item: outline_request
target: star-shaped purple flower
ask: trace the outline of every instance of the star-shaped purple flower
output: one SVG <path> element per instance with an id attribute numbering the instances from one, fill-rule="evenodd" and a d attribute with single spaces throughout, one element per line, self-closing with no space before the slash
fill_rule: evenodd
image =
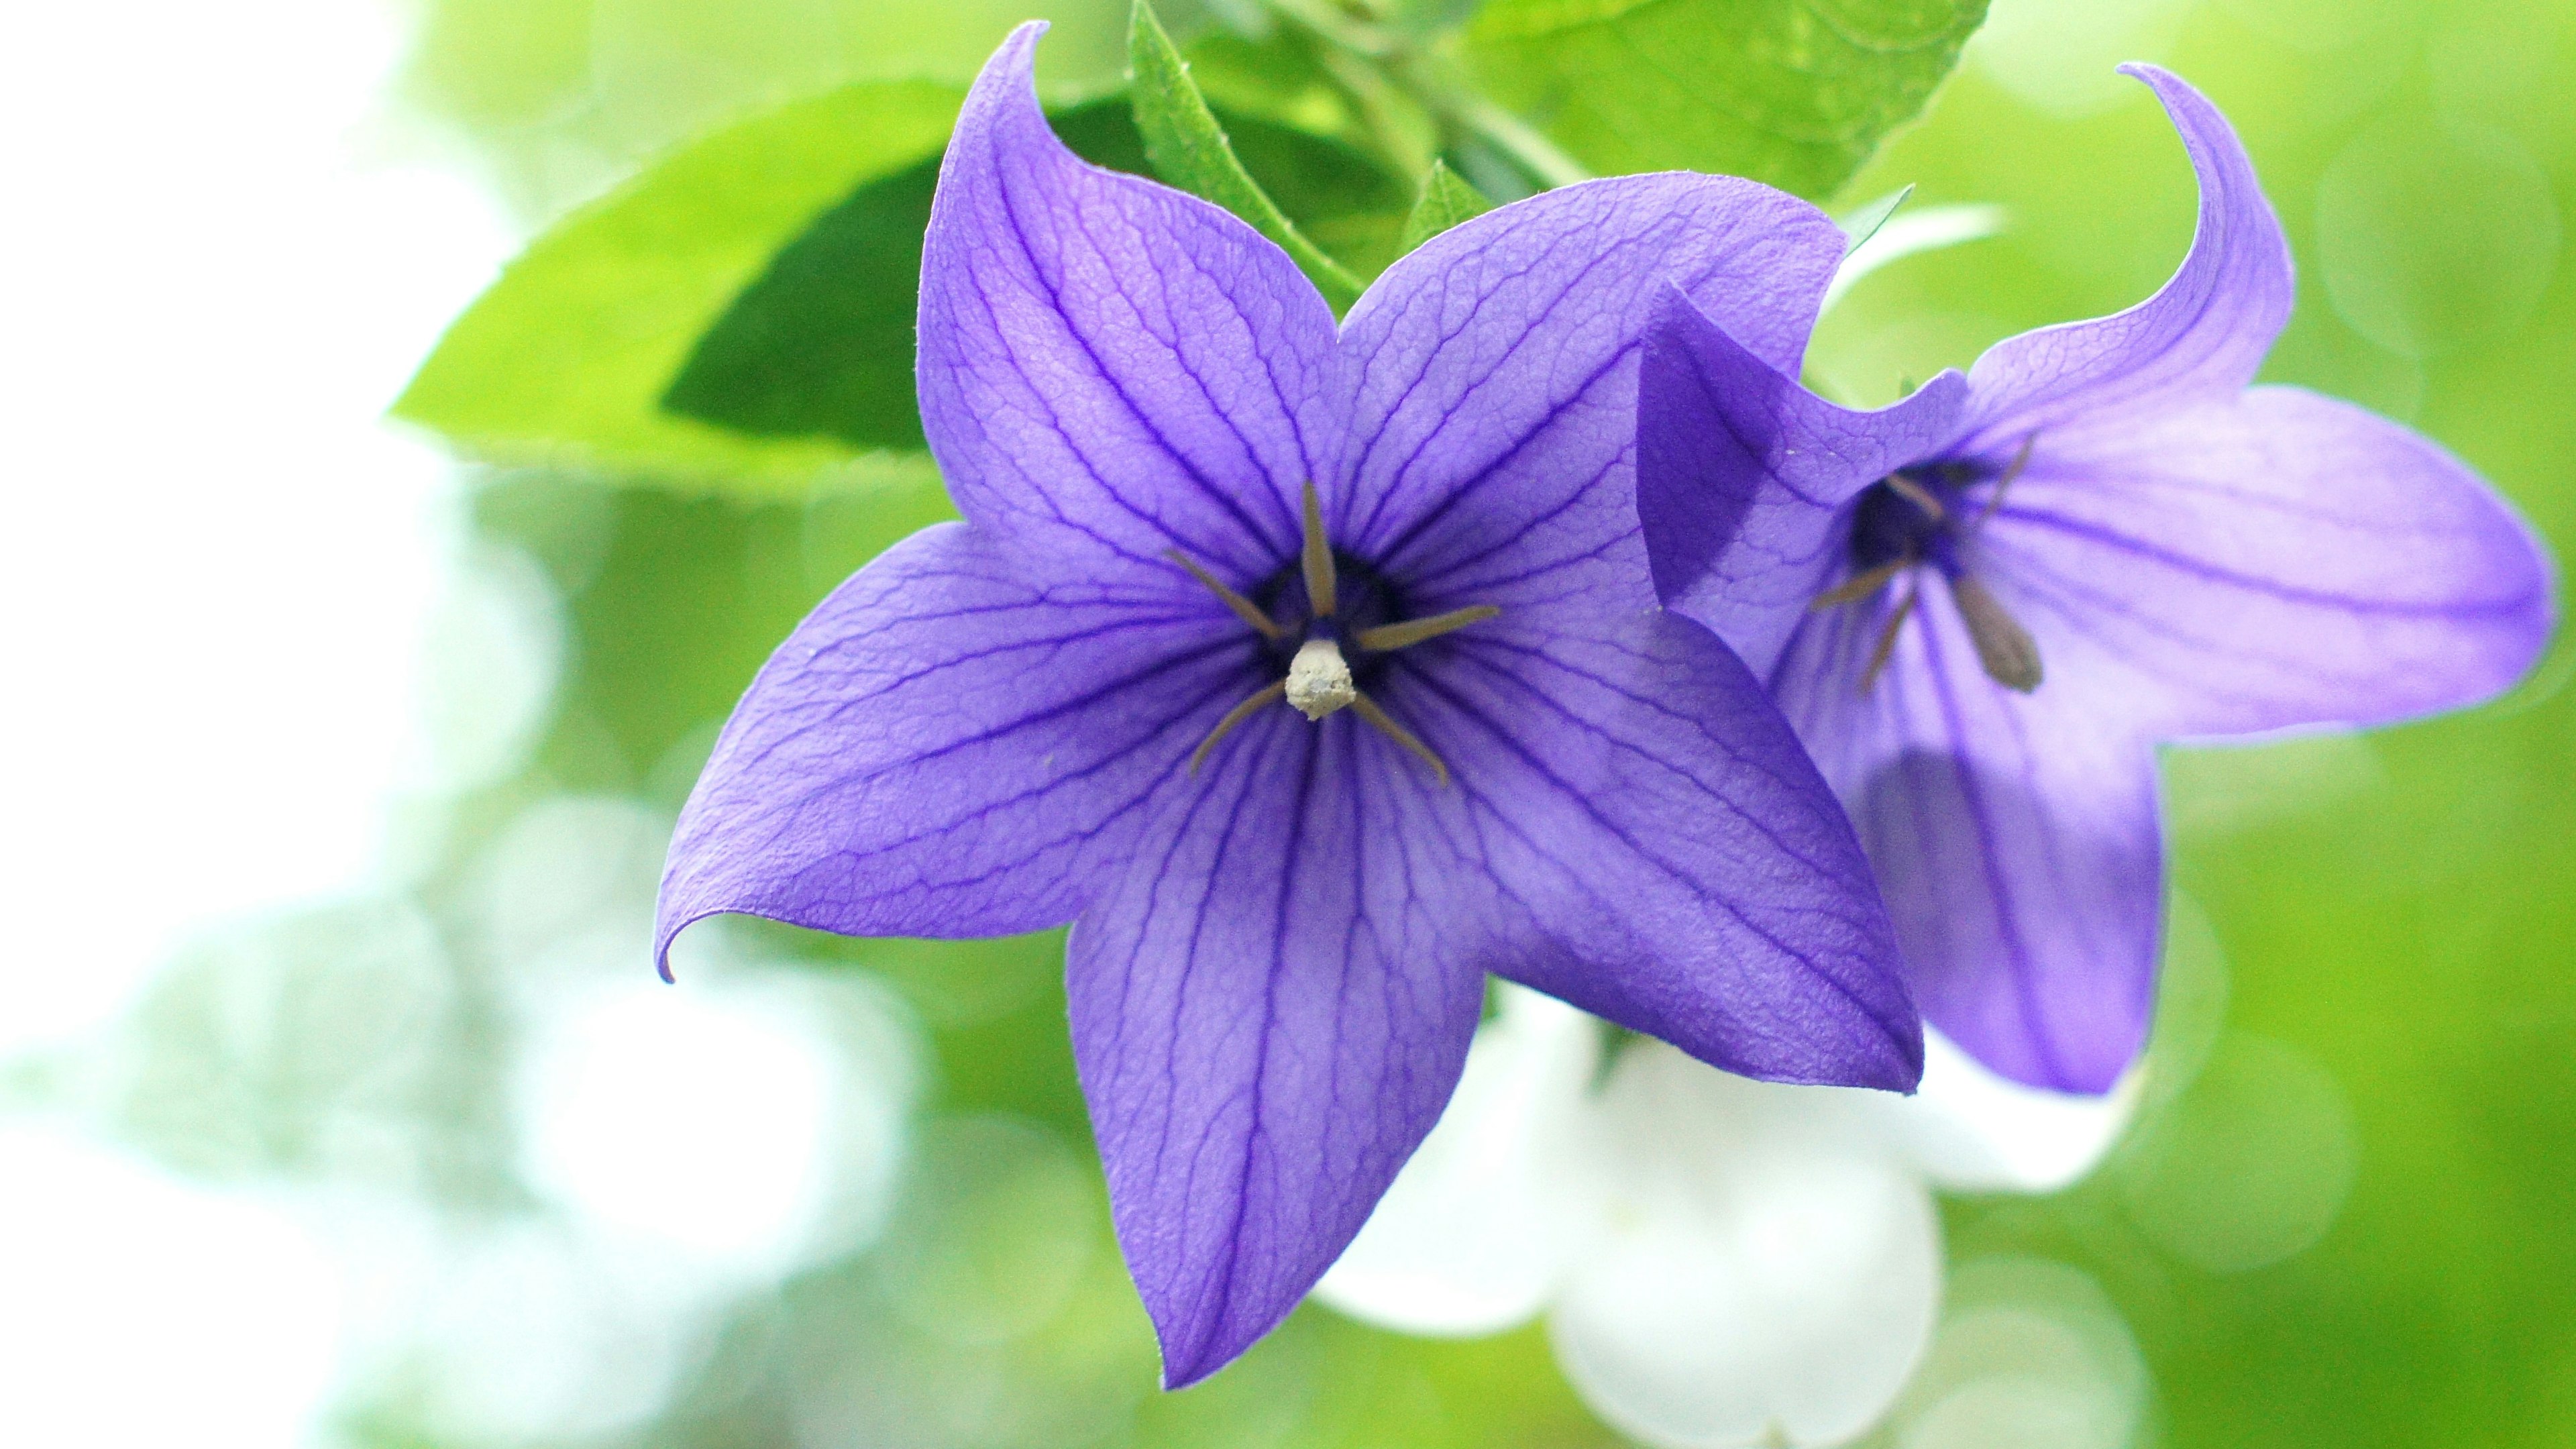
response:
<path id="1" fill-rule="evenodd" d="M 1858 838 L 1760 685 L 1712 634 L 1657 607 L 1633 507 L 1634 383 L 1643 330 L 1669 278 L 1773 367 L 1794 368 L 1843 239 L 1820 211 L 1755 183 L 1682 174 L 1600 181 L 1504 208 L 1441 236 L 1394 266 L 1341 325 L 1280 249 L 1195 197 L 1080 163 L 1049 132 L 1030 85 L 1034 25 L 1012 36 L 973 88 L 948 154 L 925 247 L 919 385 L 925 429 L 965 521 L 916 534 L 846 583 L 777 651 L 736 711 L 680 821 L 660 903 L 660 944 L 701 916 L 738 911 L 845 933 L 975 937 L 1075 922 L 1067 963 L 1071 1028 L 1126 1256 L 1160 1334 L 1171 1385 L 1212 1373 L 1275 1324 L 1333 1261 L 1452 1093 L 1492 971 L 1741 1072 L 1770 1079 L 1911 1088 L 1921 1069 L 1920 1030 Z"/>
<path id="2" fill-rule="evenodd" d="M 2425 438 L 2349 405 L 2294 388 L 2247 386 L 2293 305 L 2290 252 L 2239 142 L 2216 108 L 2170 73 L 2137 65 L 2178 126 L 2202 186 L 2197 238 L 2178 272 L 2157 295 L 2126 313 L 2016 336 L 1883 412 L 1847 412 L 1807 393 L 1723 319 L 1670 294 L 1648 346 L 1641 382 L 1638 497 L 1660 596 L 1725 637 L 1770 687 L 1856 820 L 1888 898 L 1925 1018 L 1999 1072 L 2034 1086 L 2104 1092 L 2141 1051 L 2150 1013 L 2162 897 L 2154 744 L 2315 726 L 2379 724 L 2486 698 L 2526 672 L 2552 628 L 2551 573 L 2531 534 L 2475 474 Z"/>

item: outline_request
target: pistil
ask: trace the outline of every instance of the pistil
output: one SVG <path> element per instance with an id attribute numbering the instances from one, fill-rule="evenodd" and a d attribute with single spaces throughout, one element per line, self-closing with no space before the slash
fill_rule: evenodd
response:
<path id="1" fill-rule="evenodd" d="M 1311 721 L 1319 721 L 1337 710 L 1353 704 L 1359 697 L 1349 667 L 1336 643 L 1330 638 L 1309 638 L 1292 658 L 1284 683 L 1285 700 Z"/>
<path id="2" fill-rule="evenodd" d="M 1323 522 L 1318 493 L 1310 481 L 1303 490 L 1299 563 L 1311 615 L 1282 677 L 1230 709 L 1193 752 L 1189 766 L 1194 773 L 1221 740 L 1258 712 L 1282 700 L 1316 723 L 1345 707 L 1427 764 L 1441 785 L 1449 781 L 1445 764 L 1433 750 L 1358 688 L 1344 642 L 1366 654 L 1389 654 L 1498 616 L 1499 608 L 1480 604 L 1420 618 L 1345 630 L 1339 615 L 1339 571 Z M 1176 549 L 1167 554 L 1266 642 L 1281 643 L 1299 634 Z"/>

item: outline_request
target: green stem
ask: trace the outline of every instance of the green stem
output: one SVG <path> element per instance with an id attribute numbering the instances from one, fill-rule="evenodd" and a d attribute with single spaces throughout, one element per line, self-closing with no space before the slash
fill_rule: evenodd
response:
<path id="1" fill-rule="evenodd" d="M 1559 187 L 1592 178 L 1589 171 L 1536 128 L 1435 66 L 1407 37 L 1348 15 L 1328 0 L 1269 0 L 1272 9 L 1354 63 L 1326 67 L 1365 111 L 1382 110 L 1363 77 L 1389 85 L 1456 132 L 1475 136 L 1492 146 L 1544 187 Z M 1390 152 L 1410 151 L 1385 134 L 1380 136 Z"/>
<path id="2" fill-rule="evenodd" d="M 1593 174 L 1539 131 L 1507 109 L 1479 95 L 1460 89 L 1423 97 L 1424 102 L 1500 150 L 1546 187 L 1560 187 L 1591 179 Z"/>
<path id="3" fill-rule="evenodd" d="M 1401 36 L 1342 12 L 1327 0 L 1269 0 L 1271 8 L 1283 17 L 1344 50 L 1372 59 L 1388 59 L 1405 48 Z"/>

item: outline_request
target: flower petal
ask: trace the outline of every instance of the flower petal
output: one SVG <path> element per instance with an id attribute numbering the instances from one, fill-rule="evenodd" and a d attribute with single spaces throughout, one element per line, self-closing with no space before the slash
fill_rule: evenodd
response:
<path id="1" fill-rule="evenodd" d="M 952 494 L 968 521 L 999 530 L 1040 530 L 1052 548 L 1156 562 L 1175 545 L 1225 577 L 1267 570 L 1296 546 L 1300 487 L 1341 448 L 1324 401 L 1336 327 L 1329 308 L 1281 250 L 1223 210 L 1168 187 L 1085 165 L 1055 138 L 1035 100 L 1030 65 L 1041 22 L 1019 28 L 988 63 L 965 104 L 942 173 L 925 243 L 920 308 L 920 394 L 925 430 Z"/>
<path id="2" fill-rule="evenodd" d="M 2009 456 L 2027 437 L 2052 434 L 2068 421 L 2096 426 L 2180 405 L 2198 398 L 2223 398 L 2246 386 L 2288 319 L 2295 293 L 2289 247 L 2240 141 L 2218 109 L 2178 77 L 2153 65 L 2133 63 L 2120 68 L 2153 89 L 2179 131 L 2200 182 L 2196 237 L 2178 272 L 2151 299 L 2113 316 L 2041 329 L 2000 342 L 1979 359 L 1970 374 L 1980 434 L 1969 450 Z"/>
<path id="3" fill-rule="evenodd" d="M 1941 1278 L 1938 1229 L 1929 1193 L 1856 1119 L 1838 1093 L 1741 1081 L 1707 1070 L 1663 1047 L 1644 1043 L 1621 1056 L 1598 1108 L 1606 1145 L 1620 1165 L 1611 1231 L 1575 1274 L 1550 1319 L 1551 1338 L 1568 1381 L 1603 1418 L 1648 1444 L 1675 1449 L 1837 1445 L 1858 1437 L 1886 1412 L 1931 1341 Z"/>
<path id="4" fill-rule="evenodd" d="M 1098 872 L 1125 855 L 1148 787 L 1172 772 L 1217 715 L 1260 682 L 1249 637 L 1175 568 L 1140 591 L 1028 582 L 1051 562 L 1016 558 L 969 525 L 941 524 L 906 539 L 845 583 L 781 645 L 738 705 L 681 815 L 661 889 L 657 951 L 694 919 L 736 911 L 842 933 L 969 937 L 1030 930 L 1069 921 L 1093 893 Z"/>
<path id="5" fill-rule="evenodd" d="M 2473 703 L 2508 687 L 2535 662 L 2555 623 L 2549 562 L 2532 533 L 2479 477 L 2428 439 L 2352 406 L 2292 388 L 2263 388 L 2116 430 L 2071 433 L 2039 451 L 1979 540 L 1977 567 L 2037 640 L 2052 689 L 2081 695 L 2102 719 L 2155 738 L 2234 734 L 2306 725 L 2379 723 Z"/>
<path id="6" fill-rule="evenodd" d="M 2030 1088 L 1993 1074 L 1936 1031 L 1926 1031 L 1926 1068 L 1918 1093 L 1904 1098 L 1878 1093 L 1850 1093 L 1853 1105 L 1878 1125 L 1898 1152 L 1937 1186 L 1959 1193 L 2049 1193 L 2080 1181 L 2103 1159 L 2136 1114 L 2143 1074 L 2133 1067 L 2108 1095 L 2068 1094 Z"/>
<path id="7" fill-rule="evenodd" d="M 1461 1081 L 1438 1123 L 1315 1291 L 1318 1298 L 1354 1319 L 1401 1332 L 1444 1337 L 1494 1334 L 1534 1319 L 1558 1290 L 1570 1261 L 1584 1248 L 1600 1217 L 1595 1200 L 1603 1177 L 1583 1131 L 1601 1049 L 1599 1026 L 1583 1013 L 1535 992 L 1505 985 L 1500 1013 L 1478 1028 Z"/>
<path id="8" fill-rule="evenodd" d="M 1639 384 L 1636 504 L 1661 601 L 1717 633 L 1758 677 L 1768 677 L 1790 635 L 1840 567 L 1843 538 L 1836 511 L 1888 472 L 1932 455 L 1956 437 L 1968 387 L 1961 374 L 1946 370 L 1899 404 L 1876 412 L 1855 412 L 1827 403 L 1740 345 L 1676 289 L 1669 289 L 1646 342 Z"/>
<path id="9" fill-rule="evenodd" d="M 1899 980 L 1893 937 L 1851 827 L 1787 726 L 1734 655 L 1698 625 L 1661 612 L 1617 617 L 1513 613 L 1450 638 L 1438 669 L 1406 669 L 1390 688 L 1388 705 L 1448 760 L 1459 797 L 1439 825 L 1500 893 L 1488 916 L 1518 944 L 1490 969 L 1733 1071 L 1771 1079 L 1910 1089 L 1921 1069 L 1919 1020 Z"/>
<path id="10" fill-rule="evenodd" d="M 1215 1372 L 1279 1322 L 1338 1256 L 1452 1094 L 1482 1002 L 1473 919 L 1450 907 L 1457 862 L 1394 816 L 1433 788 L 1422 766 L 1345 712 L 1313 725 L 1284 708 L 1247 721 L 1189 785 L 1167 797 L 1119 883 L 1075 925 L 1067 979 L 1076 1058 L 1108 1177 L 1117 1234 L 1162 1343 L 1166 1386 L 1179 1387 Z"/>
<path id="11" fill-rule="evenodd" d="M 1911 986 L 1927 1020 L 1987 1066 L 2018 1082 L 2067 1092 L 2107 1092 L 2144 1044 L 2156 961 L 2162 870 L 2152 751 L 2100 699 L 2066 686 L 2042 636 L 2049 677 L 2033 694 L 2014 693 L 1986 678 L 1950 592 L 1922 577 L 1896 582 L 1873 601 L 1811 616 L 1794 637 L 1774 682 L 1776 697 L 1851 813 L 1889 902 Z M 1911 589 L 1918 601 L 1875 684 L 1861 685 L 1888 614 Z"/>
<path id="12" fill-rule="evenodd" d="M 1644 327 L 1667 281 L 1680 284 L 1761 358 L 1793 372 L 1844 240 L 1830 219 L 1808 204 L 1746 180 L 1677 174 L 1614 178 L 1554 190 L 1459 225 L 1395 263 L 1349 314 L 1340 382 L 1352 416 L 1341 496 L 1330 498 L 1337 539 L 1406 579 L 1431 608 L 1482 602 L 1507 606 L 1586 593 L 1598 607 L 1643 608 L 1651 604 L 1635 534 L 1632 474 L 1636 353 Z"/>

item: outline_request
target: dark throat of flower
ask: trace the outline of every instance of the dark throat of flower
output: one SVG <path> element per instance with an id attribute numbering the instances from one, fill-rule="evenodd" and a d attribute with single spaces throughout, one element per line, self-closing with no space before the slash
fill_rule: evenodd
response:
<path id="1" fill-rule="evenodd" d="M 1863 603 L 1901 582 L 1905 590 L 1876 636 L 1858 687 L 1866 694 L 1889 663 L 1902 630 L 1919 606 L 1926 567 L 1944 583 L 1968 632 L 1983 671 L 1995 682 L 2023 694 L 2037 690 L 2044 673 L 2034 637 L 1964 565 L 1964 548 L 1992 517 L 2030 459 L 2035 434 L 1992 481 L 1992 490 L 1971 516 L 1964 516 L 1965 491 L 1980 482 L 1973 471 L 1951 466 L 1897 470 L 1863 492 L 1855 511 L 1851 543 L 1851 575 L 1810 602 L 1814 612 Z"/>
<path id="2" fill-rule="evenodd" d="M 1265 641 L 1282 648 L 1293 642 L 1281 677 L 1241 702 L 1220 719 L 1191 755 L 1190 768 L 1194 773 L 1227 735 L 1261 710 L 1283 701 L 1316 723 L 1345 707 L 1427 764 L 1441 785 L 1449 782 L 1448 770 L 1438 754 L 1358 688 L 1352 659 L 1397 652 L 1499 615 L 1499 607 L 1478 605 L 1423 617 L 1359 624 L 1345 614 L 1340 568 L 1323 525 L 1319 497 L 1311 481 L 1303 487 L 1303 529 L 1297 569 L 1309 616 L 1298 626 L 1283 625 L 1262 605 L 1225 584 L 1200 564 L 1174 549 L 1168 555 Z"/>

